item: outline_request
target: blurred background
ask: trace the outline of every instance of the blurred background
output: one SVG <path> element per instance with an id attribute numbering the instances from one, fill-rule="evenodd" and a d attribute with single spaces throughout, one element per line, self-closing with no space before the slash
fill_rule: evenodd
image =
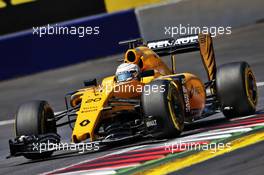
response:
<path id="1" fill-rule="evenodd" d="M 231 27 L 232 29 L 258 21 L 263 20 L 263 1 L 259 0 L 253 0 L 249 2 L 245 0 L 224 0 L 220 1 L 202 0 L 197 1 L 193 0 L 88 0 L 0 0 L 0 52 L 1 50 L 0 80 L 8 79 L 74 64 L 96 58 L 122 53 L 126 47 L 118 45 L 118 41 L 142 37 L 146 40 L 153 40 L 168 37 L 165 33 L 164 28 L 181 25 L 190 26 L 216 26 Z M 33 27 L 48 26 L 46 25 L 55 26 L 80 27 L 99 27 L 99 35 L 87 35 L 81 38 L 76 35 L 45 35 L 41 37 L 37 35 L 33 35 Z"/>

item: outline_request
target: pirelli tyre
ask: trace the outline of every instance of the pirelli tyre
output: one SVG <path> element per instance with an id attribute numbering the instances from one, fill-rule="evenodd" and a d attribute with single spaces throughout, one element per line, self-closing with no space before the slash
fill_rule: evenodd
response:
<path id="1" fill-rule="evenodd" d="M 54 113 L 52 109 L 49 104 L 45 101 L 31 101 L 21 105 L 18 109 L 16 113 L 15 120 L 15 129 L 16 135 L 17 137 L 25 135 L 28 136 L 44 134 L 49 133 L 56 133 L 56 124 L 55 120 L 51 120 L 54 118 Z M 45 153 L 33 154 L 24 154 L 24 158 L 25 157 L 29 159 L 38 159 L 45 158 L 51 156 L 53 152 L 43 152 Z"/>
<path id="2" fill-rule="evenodd" d="M 182 131 L 184 127 L 184 117 L 185 113 L 184 108 L 184 103 L 182 93 L 177 89 L 176 85 L 173 81 L 165 80 L 156 80 L 145 86 L 144 91 L 142 94 L 142 105 L 144 113 L 146 120 L 146 125 L 151 128 L 152 134 L 155 138 L 170 138 L 179 136 Z"/>
<path id="3" fill-rule="evenodd" d="M 241 116 L 250 115 L 255 113 L 258 98 L 256 80 L 252 70 L 247 62 L 235 62 L 222 65 L 217 69 L 216 79 L 216 83 L 217 95 L 220 102 L 221 108 L 224 115 L 228 118 Z"/>

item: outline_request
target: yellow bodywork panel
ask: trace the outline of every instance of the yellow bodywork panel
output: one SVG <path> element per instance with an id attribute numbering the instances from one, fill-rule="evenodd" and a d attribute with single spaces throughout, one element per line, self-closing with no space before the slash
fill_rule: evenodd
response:
<path id="1" fill-rule="evenodd" d="M 82 100 L 80 109 L 77 113 L 77 117 L 72 135 L 72 141 L 75 142 L 79 142 L 84 140 L 88 138 L 92 141 L 94 141 L 95 137 L 94 132 L 99 121 L 101 116 L 102 110 L 104 107 L 109 98 L 111 97 L 112 93 L 112 87 L 114 86 L 113 79 L 115 77 L 108 77 L 103 81 L 102 85 L 82 91 Z"/>
<path id="2" fill-rule="evenodd" d="M 102 109 L 107 106 L 110 98 L 140 98 L 140 93 L 126 91 L 128 90 L 122 86 L 126 86 L 130 87 L 135 87 L 134 90 L 141 86 L 143 87 L 145 83 L 151 82 L 154 78 L 153 76 L 147 77 L 142 78 L 141 81 L 133 80 L 126 83 L 116 84 L 115 81 L 115 76 L 111 76 L 103 79 L 102 84 L 98 86 L 88 87 L 90 88 L 81 89 L 76 93 L 72 96 L 72 100 L 71 102 L 72 106 L 77 106 L 79 101 L 81 104 L 80 109 L 77 113 L 77 117 L 72 135 L 72 142 L 79 142 L 90 138 L 90 141 L 95 141 L 96 137 L 94 132 L 100 119 L 102 119 L 110 116 L 112 112 L 116 111 L 129 110 L 134 110 L 133 106 L 129 105 L 124 107 L 124 103 L 121 107 L 113 107 L 110 111 L 102 112 Z"/>
<path id="3" fill-rule="evenodd" d="M 132 8 L 136 8 L 137 7 L 146 5 L 150 4 L 157 3 L 164 1 L 165 0 L 105 0 L 105 4 L 107 11 L 108 12 L 112 12 L 117 11 L 124 10 Z"/>
<path id="4" fill-rule="evenodd" d="M 102 108 L 106 98 L 101 94 L 96 95 L 92 93 L 84 93 L 82 99 L 83 97 L 83 101 L 80 109 L 77 113 L 78 116 L 75 125 L 72 136 L 72 140 L 75 142 L 78 142 L 90 137 L 92 142 L 93 139 L 94 141 L 93 135 L 96 124 L 98 122 L 101 111 Z"/>
<path id="5" fill-rule="evenodd" d="M 17 5 L 27 3 L 37 1 L 35 0 L 11 0 L 12 5 Z"/>
<path id="6" fill-rule="evenodd" d="M 124 62 L 128 63 L 137 64 L 141 69 L 141 71 L 152 70 L 156 71 L 155 72 L 155 77 L 157 77 L 161 75 L 168 75 L 172 73 L 171 71 L 158 55 L 153 51 L 147 47 L 143 46 L 141 46 L 134 49 L 130 49 L 125 53 L 125 57 Z M 132 60 L 129 56 L 131 56 L 134 55 Z"/>

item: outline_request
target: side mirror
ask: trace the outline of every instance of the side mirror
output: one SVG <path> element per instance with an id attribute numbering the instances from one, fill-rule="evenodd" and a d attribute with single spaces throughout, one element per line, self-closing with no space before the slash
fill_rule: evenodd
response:
<path id="1" fill-rule="evenodd" d="M 154 76 L 155 74 L 154 70 L 147 70 L 141 73 L 141 77 L 144 78 L 142 77 Z"/>
<path id="2" fill-rule="evenodd" d="M 97 86 L 97 82 L 96 78 L 94 79 L 84 80 L 84 82 L 83 82 L 85 87 L 92 86 Z"/>

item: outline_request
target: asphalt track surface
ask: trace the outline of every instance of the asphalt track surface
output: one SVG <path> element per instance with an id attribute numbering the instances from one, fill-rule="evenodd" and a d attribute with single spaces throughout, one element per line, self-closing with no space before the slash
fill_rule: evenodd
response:
<path id="1" fill-rule="evenodd" d="M 83 80 L 95 77 L 99 79 L 105 76 L 113 74 L 116 67 L 119 63 L 116 60 L 122 57 L 122 55 L 115 56 L 86 62 L 68 67 L 2 82 L 0 82 L 0 121 L 13 119 L 14 113 L 18 105 L 26 101 L 36 99 L 41 99 L 49 101 L 56 111 L 64 110 L 64 94 L 70 91 L 83 87 Z M 264 28 L 264 23 L 241 27 L 232 31 L 232 35 L 224 36 L 214 39 L 214 43 L 217 65 L 233 61 L 247 61 L 252 67 L 258 82 L 264 82 L 264 53 L 263 48 L 264 42 L 263 38 Z M 69 152 L 60 152 L 50 159 L 39 161 L 30 161 L 21 157 L 10 159 L 4 159 L 8 154 L 8 140 L 14 136 L 12 124 L 0 125 L 0 174 L 35 174 L 49 171 L 107 154 L 119 149 L 120 148 L 113 148 L 109 150 L 99 152 L 82 154 Z M 258 172 L 263 172 L 263 161 L 264 157 L 263 152 L 263 142 L 249 147 L 235 151 L 182 170 L 175 174 L 200 174 L 204 173 L 213 174 L 249 174 L 258 174 Z M 206 76 L 198 53 L 190 53 L 177 56 L 177 72 L 182 72 L 186 71 L 199 75 L 205 80 Z M 258 110 L 262 112 L 264 105 L 264 87 L 259 87 L 259 103 Z M 58 131 L 62 136 L 64 141 L 69 141 L 71 132 L 67 127 L 63 127 Z M 204 126 L 210 120 L 223 118 L 222 114 L 217 114 L 203 121 Z M 253 167 L 255 168 L 245 171 L 245 167 Z M 168 62 L 169 58 L 163 58 Z"/>
<path id="2" fill-rule="evenodd" d="M 223 175 L 227 174 L 254 175 L 262 175 L 264 170 L 263 164 L 264 158 L 264 151 L 263 153 L 264 142 L 262 142 L 228 153 L 203 162 L 170 174 L 171 175 L 183 175 L 202 174 L 206 174 Z"/>

